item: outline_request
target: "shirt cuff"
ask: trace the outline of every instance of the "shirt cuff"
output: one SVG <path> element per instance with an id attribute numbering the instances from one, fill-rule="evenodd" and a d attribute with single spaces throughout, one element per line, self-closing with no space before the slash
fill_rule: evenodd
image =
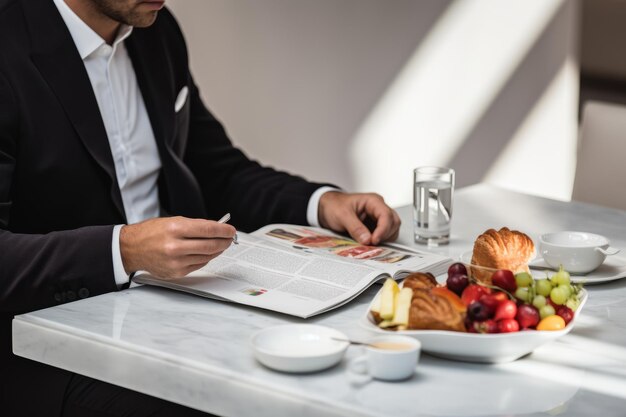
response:
<path id="1" fill-rule="evenodd" d="M 323 194 L 330 191 L 337 191 L 341 192 L 341 190 L 336 188 L 327 186 L 323 186 L 316 190 L 311 196 L 308 203 L 307 210 L 307 221 L 310 226 L 320 227 L 318 215 L 319 201 Z"/>
<path id="2" fill-rule="evenodd" d="M 123 286 L 129 283 L 129 276 L 126 272 L 124 268 L 121 255 L 119 238 L 121 229 L 124 225 L 117 225 L 113 227 L 112 242 L 112 252 L 113 268 L 115 281 L 119 290 Z"/>

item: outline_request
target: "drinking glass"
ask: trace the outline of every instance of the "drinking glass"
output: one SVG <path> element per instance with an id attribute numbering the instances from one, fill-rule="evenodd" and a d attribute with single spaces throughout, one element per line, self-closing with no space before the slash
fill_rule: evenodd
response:
<path id="1" fill-rule="evenodd" d="M 444 245 L 449 242 L 455 172 L 451 168 L 430 166 L 414 168 L 414 196 L 413 200 L 414 218 L 414 242 L 435 246 Z"/>

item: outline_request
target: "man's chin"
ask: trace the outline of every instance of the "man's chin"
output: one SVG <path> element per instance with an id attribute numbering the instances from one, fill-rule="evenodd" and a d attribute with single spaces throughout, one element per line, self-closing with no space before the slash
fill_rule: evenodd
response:
<path id="1" fill-rule="evenodd" d="M 158 10 L 153 11 L 139 13 L 135 13 L 130 20 L 125 23 L 130 25 L 134 27 L 144 28 L 150 26 L 155 22 L 158 15 Z"/>

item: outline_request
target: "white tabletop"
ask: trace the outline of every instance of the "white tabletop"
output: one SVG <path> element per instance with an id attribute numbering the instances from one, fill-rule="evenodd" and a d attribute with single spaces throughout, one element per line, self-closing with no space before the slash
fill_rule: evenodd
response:
<path id="1" fill-rule="evenodd" d="M 589 299 L 573 331 L 561 339 L 538 348 L 533 354 L 511 363 L 494 365 L 462 363 L 422 355 L 416 375 L 408 381 L 393 383 L 374 381 L 361 384 L 346 372 L 346 362 L 360 354 L 359 348 L 349 348 L 345 360 L 333 369 L 315 374 L 293 375 L 272 372 L 255 361 L 248 344 L 250 334 L 259 329 L 288 322 L 316 323 L 333 327 L 356 339 L 367 336 L 356 324 L 377 288 L 371 288 L 349 305 L 306 321 L 247 307 L 215 301 L 157 288 L 141 287 L 94 297 L 18 316 L 13 323 L 13 346 L 16 354 L 212 413 L 230 416 L 460 416 L 513 415 L 624 416 L 626 412 L 626 279 L 589 287 Z M 451 244 L 436 251 L 454 257 L 471 248 L 474 238 L 488 228 L 506 226 L 524 231 L 534 238 L 542 233 L 559 230 L 582 230 L 606 235 L 615 247 L 626 248 L 626 212 L 579 203 L 566 203 L 515 193 L 483 184 L 459 190 L 455 196 Z M 411 207 L 405 207 L 399 210 L 403 221 L 400 243 L 412 245 Z"/>

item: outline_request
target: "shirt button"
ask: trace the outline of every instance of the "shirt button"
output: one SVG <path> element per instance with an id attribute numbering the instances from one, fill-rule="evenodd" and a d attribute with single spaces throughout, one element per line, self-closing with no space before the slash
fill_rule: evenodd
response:
<path id="1" fill-rule="evenodd" d="M 76 293 L 73 291 L 70 290 L 66 292 L 67 298 L 70 301 L 74 301 L 76 298 Z"/>
<path id="2" fill-rule="evenodd" d="M 89 295 L 89 291 L 85 288 L 80 288 L 78 292 L 78 297 L 82 299 L 87 298 Z"/>

